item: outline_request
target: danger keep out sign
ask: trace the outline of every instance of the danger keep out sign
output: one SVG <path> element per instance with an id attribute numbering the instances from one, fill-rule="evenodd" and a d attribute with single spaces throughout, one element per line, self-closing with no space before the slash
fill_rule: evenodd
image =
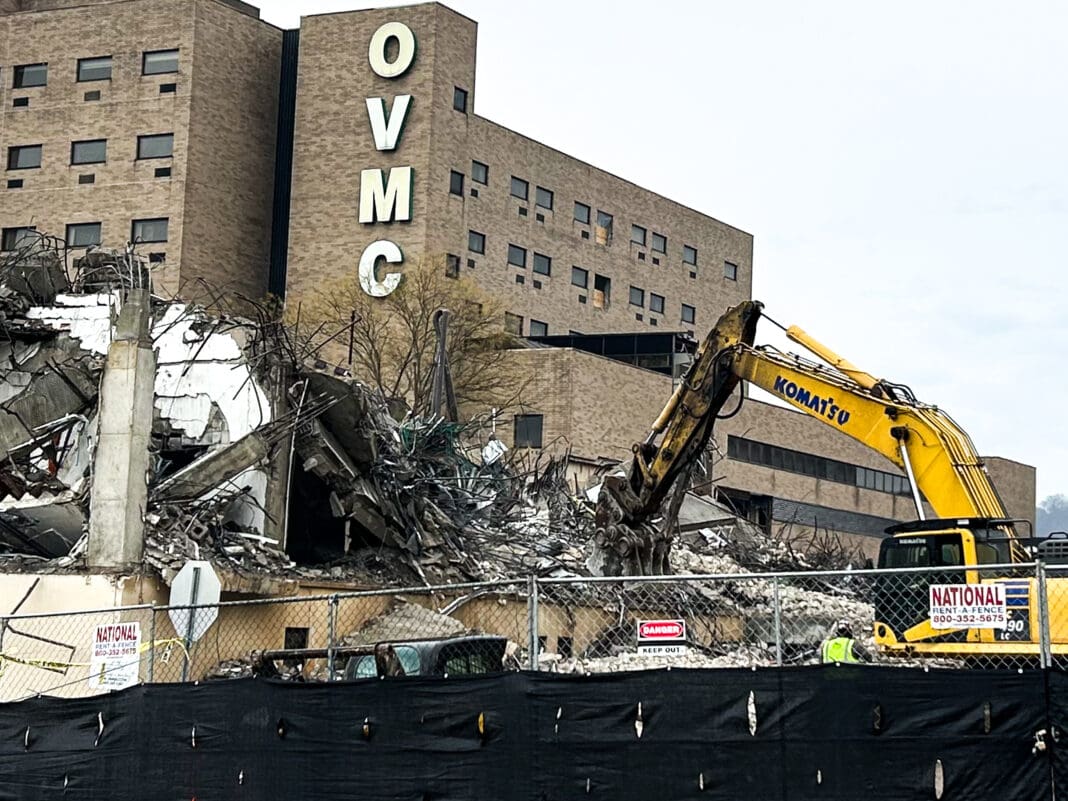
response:
<path id="1" fill-rule="evenodd" d="M 929 618 L 933 629 L 975 628 L 1004 629 L 1007 624 L 1007 609 L 1005 587 L 1001 584 L 952 584 L 948 585 L 930 585 L 929 590 Z"/>
<path id="2" fill-rule="evenodd" d="M 686 639 L 686 628 L 685 621 L 680 619 L 658 620 L 637 621 L 637 653 L 652 655 L 666 655 L 681 654 L 687 652 Z"/>
<path id="3" fill-rule="evenodd" d="M 96 626 L 93 638 L 88 680 L 90 688 L 116 690 L 137 684 L 139 680 L 140 654 L 140 623 L 136 622 L 105 624 Z"/>

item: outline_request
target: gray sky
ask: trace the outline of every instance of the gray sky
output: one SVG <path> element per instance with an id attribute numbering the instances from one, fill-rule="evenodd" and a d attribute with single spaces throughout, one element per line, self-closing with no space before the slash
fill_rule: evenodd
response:
<path id="1" fill-rule="evenodd" d="M 1068 5 L 1052 2 L 903 2 L 879 5 L 851 2 L 652 2 L 452 0 L 446 4 L 480 23 L 475 112 L 754 234 L 754 293 L 774 319 L 799 325 L 872 374 L 910 385 L 920 399 L 943 407 L 971 434 L 979 451 L 1037 465 L 1039 496 L 1068 491 L 1068 447 L 1062 423 L 1068 398 L 1068 322 L 1062 313 L 1068 245 L 1068 48 Z M 282 27 L 297 27 L 299 15 L 373 6 L 352 0 L 262 0 L 263 18 Z"/>

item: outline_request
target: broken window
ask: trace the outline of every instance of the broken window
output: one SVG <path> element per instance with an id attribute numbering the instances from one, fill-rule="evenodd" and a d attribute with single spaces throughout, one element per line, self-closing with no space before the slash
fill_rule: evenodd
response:
<path id="1" fill-rule="evenodd" d="M 66 240 L 69 247 L 76 248 L 101 245 L 101 234 L 102 224 L 99 222 L 91 222 L 89 223 L 68 224 L 66 228 Z"/>
<path id="2" fill-rule="evenodd" d="M 507 332 L 516 336 L 522 336 L 523 321 L 523 317 L 509 312 L 505 312 L 504 319 L 504 327 Z"/>
<path id="3" fill-rule="evenodd" d="M 455 170 L 451 170 L 450 172 L 449 193 L 455 195 L 462 196 L 464 187 L 464 174 Z"/>
<path id="4" fill-rule="evenodd" d="M 640 307 L 644 307 L 645 297 L 645 291 L 638 287 L 631 285 L 629 291 L 629 304 Z"/>
<path id="5" fill-rule="evenodd" d="M 14 67 L 13 89 L 47 86 L 47 63 L 21 65 Z"/>
<path id="6" fill-rule="evenodd" d="M 8 252 L 18 250 L 31 244 L 36 241 L 35 227 L 15 227 L 2 229 L 2 242 L 0 242 L 0 247 L 3 251 Z"/>
<path id="7" fill-rule="evenodd" d="M 696 266 L 697 262 L 697 252 L 696 248 L 684 244 L 683 249 L 683 263 Z"/>
<path id="8" fill-rule="evenodd" d="M 102 56 L 104 57 L 84 58 L 77 61 L 77 75 L 76 80 L 79 82 L 86 82 L 104 80 L 109 80 L 112 76 L 112 56 Z"/>
<path id="9" fill-rule="evenodd" d="M 548 327 L 547 323 L 539 320 L 531 319 L 530 324 L 529 335 L 533 337 L 540 337 L 548 335 Z"/>
<path id="10" fill-rule="evenodd" d="M 145 51 L 143 54 L 142 75 L 153 75 L 175 73 L 179 72 L 179 49 L 174 49 L 154 51 Z"/>
<path id="11" fill-rule="evenodd" d="M 17 146 L 9 147 L 8 154 L 8 170 L 29 169 L 40 168 L 42 160 L 42 145 L 29 145 L 27 146 Z"/>
<path id="12" fill-rule="evenodd" d="M 460 273 L 460 256 L 452 254 L 447 254 L 446 261 L 446 276 L 450 278 L 458 278 Z"/>
<path id="13" fill-rule="evenodd" d="M 595 228 L 595 240 L 597 244 L 606 245 L 610 244 L 612 238 L 613 216 L 603 211 L 598 210 L 597 215 L 597 224 Z"/>
<path id="14" fill-rule="evenodd" d="M 572 285 L 585 289 L 588 287 L 588 270 L 573 265 L 571 275 L 571 281 Z"/>
<path id="15" fill-rule="evenodd" d="M 508 264 L 522 268 L 526 268 L 527 254 L 526 249 L 513 244 L 509 244 L 508 249 Z"/>
<path id="16" fill-rule="evenodd" d="M 542 448 L 543 414 L 524 414 L 514 416 L 514 429 L 513 448 Z"/>
<path id="17" fill-rule="evenodd" d="M 468 91 L 459 87 L 454 87 L 453 109 L 463 113 L 467 113 Z"/>
<path id="18" fill-rule="evenodd" d="M 103 139 L 72 142 L 71 151 L 71 165 L 77 165 L 82 164 L 105 163 L 107 159 L 107 140 Z"/>
<path id="19" fill-rule="evenodd" d="M 608 308 L 610 301 L 611 279 L 606 276 L 595 274 L 593 298 L 593 304 L 595 308 L 604 309 Z"/>
<path id="20" fill-rule="evenodd" d="M 724 277 L 729 280 L 737 280 L 738 272 L 738 266 L 735 264 L 725 260 L 724 265 Z"/>
<path id="21" fill-rule="evenodd" d="M 150 219 L 133 220 L 132 225 L 131 239 L 134 243 L 143 242 L 147 243 L 168 241 L 169 218 L 154 218 Z"/>
<path id="22" fill-rule="evenodd" d="M 644 227 L 634 224 L 632 224 L 631 237 L 631 243 L 642 246 L 646 246 L 647 231 Z"/>
<path id="23" fill-rule="evenodd" d="M 557 636 L 557 652 L 561 658 L 568 659 L 573 656 L 573 638 L 569 636 Z"/>
<path id="24" fill-rule="evenodd" d="M 654 293 L 650 293 L 649 302 L 649 311 L 656 313 L 664 314 L 665 303 L 665 299 L 664 297 Z"/>
<path id="25" fill-rule="evenodd" d="M 471 177 L 473 182 L 485 185 L 488 184 L 488 165 L 478 161 L 472 161 Z"/>
<path id="26" fill-rule="evenodd" d="M 591 208 L 589 205 L 576 201 L 574 205 L 574 220 L 583 224 L 589 224 L 591 217 Z"/>
<path id="27" fill-rule="evenodd" d="M 165 134 L 145 135 L 138 136 L 137 147 L 137 159 L 141 160 L 172 157 L 173 153 L 173 133 L 163 133 Z"/>
<path id="28" fill-rule="evenodd" d="M 468 249 L 473 252 L 480 254 L 485 254 L 485 243 L 486 239 L 484 234 L 473 230 L 469 230 L 469 240 Z"/>
<path id="29" fill-rule="evenodd" d="M 524 201 L 528 200 L 529 190 L 529 186 L 528 182 L 515 176 L 511 176 L 510 192 L 511 196 Z"/>
<path id="30" fill-rule="evenodd" d="M 551 258 L 543 254 L 535 253 L 533 257 L 533 272 L 542 275 L 551 275 Z"/>
<path id="31" fill-rule="evenodd" d="M 695 307 L 687 304 L 682 304 L 681 311 L 681 322 L 692 324 L 695 323 Z"/>
<path id="32" fill-rule="evenodd" d="M 662 253 L 666 253 L 667 245 L 667 239 L 664 235 L 654 232 L 653 231 L 651 241 L 651 247 L 654 252 Z"/>
<path id="33" fill-rule="evenodd" d="M 539 186 L 536 189 L 536 197 L 535 202 L 536 206 L 550 210 L 553 209 L 554 192 Z"/>

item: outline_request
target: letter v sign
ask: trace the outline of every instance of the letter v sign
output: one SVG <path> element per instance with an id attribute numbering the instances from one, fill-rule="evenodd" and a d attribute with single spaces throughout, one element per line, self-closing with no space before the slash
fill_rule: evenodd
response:
<path id="1" fill-rule="evenodd" d="M 395 96 L 387 121 L 384 98 L 366 98 L 366 105 L 376 149 L 380 151 L 390 151 L 395 149 L 401 136 L 412 99 L 410 95 Z"/>

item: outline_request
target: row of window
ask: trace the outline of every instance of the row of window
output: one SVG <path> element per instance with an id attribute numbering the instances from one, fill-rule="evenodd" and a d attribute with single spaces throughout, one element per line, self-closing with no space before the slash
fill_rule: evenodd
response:
<path id="1" fill-rule="evenodd" d="M 907 479 L 901 475 L 862 467 L 844 462 L 731 435 L 728 439 L 728 457 L 733 459 L 857 487 L 890 494 L 907 496 L 911 494 Z"/>
<path id="2" fill-rule="evenodd" d="M 179 49 L 148 51 L 143 51 L 141 74 L 146 76 L 175 73 L 179 72 Z M 76 82 L 88 82 L 110 80 L 112 76 L 113 59 L 111 55 L 77 59 L 76 68 Z M 14 66 L 13 72 L 13 88 L 20 89 L 46 86 L 48 82 L 48 62 Z"/>
<path id="3" fill-rule="evenodd" d="M 651 246 L 652 252 L 667 255 L 668 241 L 666 236 L 655 231 L 650 232 L 643 226 L 631 224 L 631 242 L 642 247 Z M 535 184 L 533 198 L 535 207 L 550 211 L 554 211 L 555 193 L 549 189 Z M 611 240 L 614 218 L 612 214 L 598 209 L 596 217 L 599 234 L 598 241 L 604 240 L 604 244 Z M 530 184 L 527 180 L 513 175 L 510 179 L 510 196 L 528 203 L 531 197 Z M 575 200 L 573 217 L 576 222 L 589 226 L 593 217 L 593 208 L 587 204 Z M 474 159 L 471 166 L 471 179 L 473 183 L 488 185 L 489 166 Z M 463 196 L 464 190 L 465 174 L 456 170 L 450 170 L 449 192 L 454 195 Z M 698 248 L 684 244 L 682 248 L 682 262 L 688 266 L 696 267 L 698 263 Z M 737 265 L 725 261 L 724 276 L 733 280 L 737 280 Z"/>
<path id="4" fill-rule="evenodd" d="M 137 139 L 136 160 L 143 160 L 169 158 L 173 156 L 173 133 L 139 135 Z M 70 151 L 70 165 L 79 165 L 103 163 L 107 162 L 107 139 L 72 141 Z M 8 147 L 7 170 L 33 169 L 42 167 L 43 146 L 39 144 Z"/>
<path id="5" fill-rule="evenodd" d="M 163 243 L 168 242 L 169 217 L 131 220 L 131 241 L 135 243 Z M 102 241 L 102 222 L 86 222 L 66 225 L 66 242 L 69 247 L 78 248 L 101 245 Z M 18 250 L 36 240 L 36 226 L 3 228 L 0 238 L 0 249 L 6 252 Z"/>

